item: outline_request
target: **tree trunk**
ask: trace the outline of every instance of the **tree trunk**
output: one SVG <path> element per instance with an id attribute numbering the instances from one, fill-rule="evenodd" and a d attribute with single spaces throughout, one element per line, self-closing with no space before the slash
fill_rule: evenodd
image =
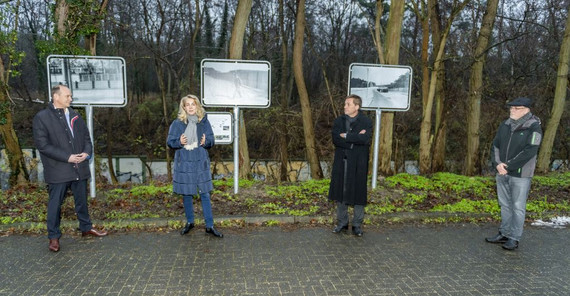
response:
<path id="1" fill-rule="evenodd" d="M 5 66 L 2 58 L 0 58 L 0 134 L 5 147 L 11 173 L 9 179 L 10 186 L 26 184 L 29 177 L 25 164 L 25 160 L 13 125 L 12 112 L 12 102 L 9 98 L 9 84 L 11 61 Z M 20 1 L 17 1 L 14 7 L 16 11 L 16 22 L 14 25 L 14 29 L 17 33 L 18 27 L 18 22 L 17 24 Z M 15 44 L 7 44 L 3 46 L 15 46 Z"/>
<path id="2" fill-rule="evenodd" d="M 279 181 L 288 181 L 288 132 L 286 114 L 289 108 L 288 103 L 288 98 L 287 83 L 289 75 L 289 66 L 288 53 L 287 36 L 284 21 L 284 7 L 283 0 L 279 0 L 279 21 L 281 41 L 282 64 L 281 67 L 280 96 L 280 104 L 281 110 L 279 124 L 279 147 L 280 169 Z"/>
<path id="3" fill-rule="evenodd" d="M 195 73 L 195 67 L 196 51 L 195 46 L 197 38 L 200 32 L 202 19 L 202 15 L 199 4 L 199 0 L 195 0 L 196 11 L 195 16 L 195 27 L 191 37 L 188 52 L 188 64 L 189 68 L 188 75 L 188 88 L 191 93 L 198 92 L 200 88 L 194 83 Z"/>
<path id="4" fill-rule="evenodd" d="M 432 145 L 434 141 L 434 136 L 431 132 L 432 124 L 432 114 L 433 106 L 437 85 L 438 75 L 443 63 L 443 56 L 445 45 L 451 26 L 455 17 L 460 13 L 463 8 L 471 0 L 466 0 L 463 2 L 458 4 L 453 9 L 439 43 L 439 49 L 435 58 L 433 69 L 430 79 L 428 96 L 424 102 L 423 109 L 423 115 L 421 124 L 420 137 L 419 159 L 420 173 L 423 174 L 431 173 L 432 151 Z M 428 5 L 430 5 L 432 0 L 430 0 Z"/>
<path id="5" fill-rule="evenodd" d="M 559 61 L 556 86 L 553 105 L 551 111 L 551 116 L 547 124 L 544 134 L 538 157 L 537 167 L 537 171 L 541 173 L 546 173 L 549 169 L 553 145 L 555 137 L 564 109 L 567 92 L 570 52 L 570 15 L 567 15 L 566 26 L 559 56 Z"/>
<path id="6" fill-rule="evenodd" d="M 252 4 L 252 0 L 239 0 L 236 12 L 230 41 L 229 56 L 230 59 L 241 59 L 243 52 L 243 41 L 245 33 L 245 29 L 250 15 Z M 240 111 L 239 142 L 239 158 L 240 166 L 239 177 L 249 179 L 251 176 L 251 164 L 248 147 L 246 126 L 245 125 L 245 121 L 243 117 L 243 111 Z"/>
<path id="7" fill-rule="evenodd" d="M 386 44 L 387 42 L 385 60 L 387 64 L 398 65 L 399 63 L 399 51 L 400 47 L 402 26 L 405 4 L 405 0 L 392 0 L 387 29 Z M 391 163 L 393 151 L 393 138 L 394 116 L 394 112 L 382 112 L 379 150 L 379 172 L 383 175 L 388 175 L 392 174 Z M 379 37 L 379 32 L 375 34 Z M 379 23 L 378 19 L 375 23 Z"/>
<path id="8" fill-rule="evenodd" d="M 161 99 L 162 103 L 164 128 L 165 128 L 164 135 L 165 140 L 168 136 L 169 126 L 171 121 L 169 117 L 167 98 L 167 94 L 166 85 L 164 77 L 163 66 L 160 60 L 155 56 L 155 67 L 158 85 L 159 85 Z M 170 153 L 170 147 L 165 143 L 166 158 L 167 168 L 167 177 L 169 181 L 172 181 L 172 161 Z M 156 40 L 160 40 L 158 36 Z"/>
<path id="9" fill-rule="evenodd" d="M 487 8 L 483 18 L 476 47 L 474 54 L 474 62 L 471 68 L 471 73 L 469 83 L 467 122 L 467 150 L 463 170 L 463 175 L 471 176 L 480 171 L 479 163 L 479 147 L 480 141 L 479 136 L 481 108 L 480 108 L 483 89 L 483 70 L 487 54 L 487 48 L 491 37 L 498 6 L 499 0 L 489 0 L 487 3 Z"/>
<path id="10" fill-rule="evenodd" d="M 56 2 L 55 17 L 56 26 L 58 35 L 59 35 L 57 39 L 65 37 L 66 27 L 66 23 L 69 11 L 69 6 L 66 0 L 57 0 Z"/>
<path id="11" fill-rule="evenodd" d="M 432 151 L 432 156 L 431 171 L 435 172 L 444 170 L 445 166 L 446 137 L 447 127 L 446 121 L 447 107 L 445 103 L 445 63 L 441 63 L 437 76 L 435 99 L 436 106 L 434 135 L 435 135 Z M 429 15 L 431 20 L 432 36 L 434 47 L 434 52 L 438 52 L 441 39 L 441 19 L 439 12 L 437 1 L 430 2 L 430 11 Z"/>
<path id="12" fill-rule="evenodd" d="M 428 114 L 426 108 L 428 105 L 430 79 L 429 50 L 429 40 L 430 36 L 429 23 L 431 11 L 424 1 L 418 2 L 417 6 L 414 1 L 415 12 L 420 22 L 422 29 L 421 57 L 422 65 L 422 80 L 421 84 L 422 102 L 422 126 L 420 132 L 420 168 L 422 165 L 422 144 L 423 146 L 422 136 L 429 138 L 431 131 L 431 108 Z M 429 157 L 424 162 L 431 163 L 431 150 L 428 146 L 428 151 L 426 156 Z M 430 123 L 427 129 L 423 127 L 426 115 L 429 119 Z M 424 169 L 424 171 L 428 171 L 428 169 Z"/>
<path id="13" fill-rule="evenodd" d="M 306 153 L 310 168 L 312 179 L 321 179 L 323 175 L 316 149 L 315 137 L 312 116 L 312 112 L 303 74 L 303 66 L 302 62 L 303 56 L 305 20 L 305 0 L 299 0 L 297 10 L 294 47 L 293 50 L 293 70 L 301 105 L 305 143 L 306 147 Z"/>
<path id="14" fill-rule="evenodd" d="M 86 41 L 85 43 L 91 55 L 96 55 L 96 46 L 97 32 L 93 32 L 86 36 Z M 95 20 L 103 19 L 103 17 L 106 12 L 106 8 L 109 2 L 109 0 L 102 0 L 96 13 L 98 17 L 94 19 L 97 19 Z M 101 24 L 92 24 L 98 28 Z"/>
<path id="15" fill-rule="evenodd" d="M 25 164 L 25 160 L 15 130 L 14 131 L 11 109 L 12 104 L 8 97 L 7 86 L 7 77 L 4 75 L 9 75 L 4 70 L 2 59 L 0 59 L 0 134 L 5 147 L 10 168 L 9 184 L 12 186 L 17 185 L 22 185 L 26 184 L 29 177 Z"/>

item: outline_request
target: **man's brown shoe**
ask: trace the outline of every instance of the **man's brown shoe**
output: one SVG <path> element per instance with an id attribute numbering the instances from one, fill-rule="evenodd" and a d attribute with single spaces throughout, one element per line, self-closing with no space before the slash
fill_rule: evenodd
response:
<path id="1" fill-rule="evenodd" d="M 82 232 L 82 236 L 85 236 L 89 235 L 97 237 L 102 237 L 107 235 L 108 233 L 105 231 L 99 231 L 94 228 L 91 229 L 91 230 L 84 232 Z"/>
<path id="2" fill-rule="evenodd" d="M 49 239 L 49 250 L 54 252 L 58 252 L 59 250 L 59 239 L 55 238 L 56 239 Z"/>

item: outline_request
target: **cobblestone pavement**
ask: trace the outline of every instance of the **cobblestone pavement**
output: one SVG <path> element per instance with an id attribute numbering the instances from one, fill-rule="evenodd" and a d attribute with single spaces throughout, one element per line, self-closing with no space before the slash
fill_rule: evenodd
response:
<path id="1" fill-rule="evenodd" d="M 503 250 L 500 245 L 485 243 L 484 237 L 496 234 L 496 225 L 468 225 L 438 226 L 389 226 L 377 229 L 365 228 L 365 234 L 361 239 L 348 234 L 333 235 L 328 227 L 298 227 L 294 228 L 262 227 L 239 230 L 220 229 L 226 236 L 222 239 L 206 236 L 202 229 L 194 229 L 189 235 L 181 236 L 177 233 L 156 233 L 136 232 L 110 235 L 104 238 L 85 238 L 67 235 L 62 238 L 60 253 L 48 252 L 48 239 L 44 236 L 28 236 L 14 235 L 0 238 L 0 295 L 570 295 L 570 230 L 541 228 L 527 226 L 519 249 L 513 252 Z"/>

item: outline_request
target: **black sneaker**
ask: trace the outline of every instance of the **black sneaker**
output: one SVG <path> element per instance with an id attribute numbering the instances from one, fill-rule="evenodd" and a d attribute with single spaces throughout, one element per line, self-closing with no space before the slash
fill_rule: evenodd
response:
<path id="1" fill-rule="evenodd" d="M 486 242 L 493 243 L 506 243 L 509 239 L 501 234 L 502 233 L 498 233 L 496 236 L 488 238 L 485 239 Z"/>
<path id="2" fill-rule="evenodd" d="M 515 240 L 511 239 L 507 239 L 509 240 L 504 244 L 502 246 L 503 249 L 510 250 L 514 250 L 519 247 L 518 246 L 519 242 Z"/>

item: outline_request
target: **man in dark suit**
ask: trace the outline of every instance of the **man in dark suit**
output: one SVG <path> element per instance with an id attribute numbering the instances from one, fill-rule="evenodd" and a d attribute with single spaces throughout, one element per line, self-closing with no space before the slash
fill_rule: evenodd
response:
<path id="1" fill-rule="evenodd" d="M 337 203 L 337 224 L 332 233 L 340 233 L 341 231 L 348 230 L 348 205 L 354 206 L 354 216 L 352 222 L 352 233 L 357 236 L 362 236 L 363 233 L 361 227 L 364 216 L 364 208 L 367 203 L 367 182 L 369 153 L 372 131 L 372 121 L 360 111 L 362 105 L 362 101 L 360 97 L 356 95 L 350 95 L 345 99 L 344 110 L 344 114 L 335 119 L 332 130 L 332 137 L 335 148 L 335 152 L 328 198 Z"/>
<path id="2" fill-rule="evenodd" d="M 89 161 L 93 148 L 88 129 L 82 118 L 70 106 L 72 100 L 70 88 L 59 84 L 51 90 L 52 99 L 47 108 L 37 113 L 33 121 L 33 136 L 36 147 L 39 151 L 44 170 L 44 179 L 48 185 L 49 199 L 47 209 L 47 226 L 49 242 L 49 250 L 55 252 L 59 251 L 59 239 L 62 235 L 60 229 L 61 207 L 68 189 L 72 190 L 74 197 L 76 214 L 79 221 L 79 227 L 83 235 L 90 235 L 99 237 L 107 235 L 107 232 L 95 230 L 92 225 L 88 211 L 87 190 L 87 181 L 90 176 Z"/>

